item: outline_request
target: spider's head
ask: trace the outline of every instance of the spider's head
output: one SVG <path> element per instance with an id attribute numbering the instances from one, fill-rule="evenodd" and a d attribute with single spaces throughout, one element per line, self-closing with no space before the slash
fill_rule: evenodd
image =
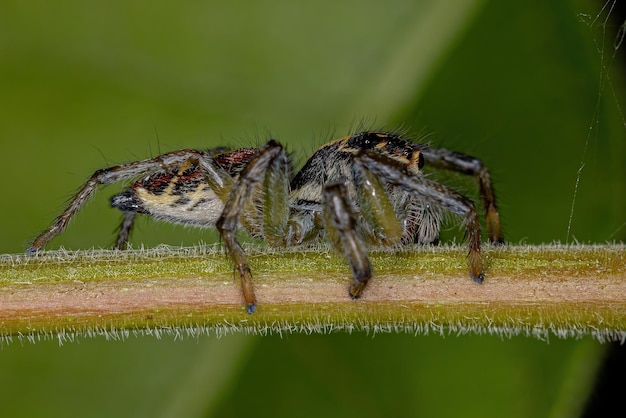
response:
<path id="1" fill-rule="evenodd" d="M 392 159 L 403 165 L 412 174 L 419 175 L 424 164 L 424 158 L 421 151 L 421 146 L 402 139 L 399 135 L 391 133 L 371 132 L 363 132 L 347 138 L 346 144 L 346 148 L 355 153 L 357 153 L 362 150 L 372 150 L 384 156 Z"/>

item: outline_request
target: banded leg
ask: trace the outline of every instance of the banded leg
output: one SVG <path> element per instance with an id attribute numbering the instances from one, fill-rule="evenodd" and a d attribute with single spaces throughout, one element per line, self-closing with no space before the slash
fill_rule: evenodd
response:
<path id="1" fill-rule="evenodd" d="M 353 276 L 353 282 L 349 288 L 349 294 L 354 299 L 359 298 L 372 275 L 372 269 L 365 246 L 357 234 L 355 217 L 348 199 L 347 189 L 344 184 L 339 183 L 326 186 L 323 191 L 325 214 L 326 236 L 337 252 L 345 256 L 352 270 Z"/>
<path id="2" fill-rule="evenodd" d="M 38 235 L 27 250 L 27 254 L 34 254 L 65 229 L 71 220 L 97 189 L 99 185 L 106 185 L 120 181 L 132 179 L 144 175 L 160 171 L 166 171 L 171 168 L 192 160 L 200 166 L 206 175 L 207 181 L 218 195 L 226 193 L 233 181 L 231 177 L 208 155 L 202 152 L 191 150 L 179 150 L 150 159 L 120 165 L 96 171 L 83 185 L 78 192 L 70 201 L 68 206 L 55 220 L 49 227 Z"/>
<path id="3" fill-rule="evenodd" d="M 226 246 L 227 251 L 233 261 L 235 270 L 241 281 L 243 296 L 248 314 L 254 313 L 256 309 L 256 299 L 251 281 L 252 275 L 244 252 L 236 238 L 235 233 L 242 215 L 246 208 L 248 202 L 252 196 L 253 188 L 260 183 L 266 181 L 266 177 L 270 177 L 269 182 L 280 184 L 283 180 L 288 187 L 288 178 L 283 178 L 279 175 L 274 176 L 274 171 L 278 172 L 280 168 L 280 161 L 287 161 L 283 147 L 275 141 L 271 140 L 265 145 L 249 163 L 236 181 L 226 202 L 222 213 L 216 224 L 218 230 Z M 283 202 L 276 201 L 268 205 L 274 204 L 278 212 L 283 212 L 287 201 Z M 267 189 L 263 197 L 265 202 L 271 199 L 271 190 Z M 276 241 L 278 233 L 274 231 L 275 235 L 273 239 Z"/>
<path id="4" fill-rule="evenodd" d="M 480 193 L 486 213 L 486 223 L 488 235 L 490 242 L 495 245 L 503 244 L 504 240 L 497 208 L 495 194 L 490 175 L 482 161 L 474 157 L 445 149 L 431 148 L 424 148 L 422 153 L 426 161 L 433 167 L 440 169 L 445 169 L 458 172 L 476 177 L 479 184 Z"/>
<path id="5" fill-rule="evenodd" d="M 136 212 L 123 212 L 123 220 L 118 231 L 118 235 L 114 249 L 121 250 L 126 250 L 128 246 L 128 242 L 130 235 L 130 233 L 134 225 L 134 221 L 137 214 Z"/>
<path id="6" fill-rule="evenodd" d="M 378 176 L 384 181 L 397 186 L 424 199 L 444 208 L 456 214 L 464 216 L 469 248 L 469 275 L 476 283 L 482 283 L 484 278 L 483 265 L 480 249 L 480 239 L 481 235 L 479 218 L 472 201 L 459 193 L 437 182 L 424 177 L 407 174 L 405 167 L 396 161 L 371 151 L 363 151 L 355 157 L 363 163 L 365 167 Z"/>

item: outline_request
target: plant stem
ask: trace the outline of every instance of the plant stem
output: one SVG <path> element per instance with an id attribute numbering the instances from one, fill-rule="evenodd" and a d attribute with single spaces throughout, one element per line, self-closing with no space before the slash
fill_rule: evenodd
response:
<path id="1" fill-rule="evenodd" d="M 218 247 L 175 248 L 161 247 L 150 250 L 116 251 L 48 251 L 35 256 L 11 255 L 0 256 L 0 334 L 6 341 L 16 335 L 33 339 L 52 335 L 70 338 L 75 335 L 107 335 L 121 338 L 131 333 L 171 333 L 177 335 L 211 332 L 219 334 L 230 332 L 266 333 L 352 331 L 430 333 L 486 333 L 510 336 L 521 334 L 547 338 L 552 334 L 562 338 L 592 336 L 602 341 L 615 340 L 624 342 L 626 335 L 626 249 L 625 245 L 572 245 L 487 247 L 482 251 L 486 264 L 486 280 L 481 286 L 468 278 L 466 250 L 459 246 L 411 247 L 397 251 L 372 252 L 371 258 L 376 274 L 366 288 L 362 299 L 354 301 L 348 297 L 349 269 L 342 258 L 327 250 L 287 251 L 247 248 L 258 302 L 257 312 L 251 316 L 245 313 L 239 287 L 234 281 L 231 263 Z"/>

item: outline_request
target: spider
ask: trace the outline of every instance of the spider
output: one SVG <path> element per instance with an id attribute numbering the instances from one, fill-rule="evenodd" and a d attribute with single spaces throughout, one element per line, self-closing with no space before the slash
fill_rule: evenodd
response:
<path id="1" fill-rule="evenodd" d="M 468 241 L 469 276 L 477 283 L 482 283 L 484 275 L 481 253 L 481 229 L 478 215 L 472 200 L 440 183 L 423 175 L 422 169 L 426 161 L 435 168 L 457 171 L 477 178 L 486 213 L 486 222 L 490 243 L 504 243 L 490 174 L 479 159 L 445 149 L 429 148 L 410 142 L 398 134 L 389 132 L 365 131 L 329 142 L 317 150 L 293 177 L 289 155 L 277 141 L 271 140 L 260 148 L 220 149 L 205 151 L 183 149 L 148 159 L 97 170 L 70 201 L 68 206 L 47 229 L 35 238 L 27 252 L 33 255 L 64 229 L 99 186 L 125 180 L 135 180 L 131 187 L 111 198 L 111 205 L 124 213 L 115 248 L 125 249 L 137 214 L 145 214 L 161 220 L 200 227 L 216 227 L 234 264 L 235 275 L 240 278 L 246 311 L 251 314 L 256 310 L 256 300 L 252 284 L 252 274 L 243 250 L 234 233 L 241 226 L 253 236 L 266 240 L 271 247 L 290 247 L 304 245 L 325 237 L 336 251 L 345 257 L 352 271 L 352 282 L 348 289 L 350 297 L 359 298 L 373 274 L 367 251 L 370 246 L 396 247 L 413 243 L 435 243 L 438 239 L 443 212 L 448 211 L 463 217 Z"/>

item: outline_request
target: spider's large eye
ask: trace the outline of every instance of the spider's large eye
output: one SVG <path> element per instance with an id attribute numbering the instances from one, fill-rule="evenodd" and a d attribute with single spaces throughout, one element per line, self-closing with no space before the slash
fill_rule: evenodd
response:
<path id="1" fill-rule="evenodd" d="M 418 159 L 418 168 L 421 170 L 424 166 L 425 162 L 423 154 L 420 151 Z"/>

